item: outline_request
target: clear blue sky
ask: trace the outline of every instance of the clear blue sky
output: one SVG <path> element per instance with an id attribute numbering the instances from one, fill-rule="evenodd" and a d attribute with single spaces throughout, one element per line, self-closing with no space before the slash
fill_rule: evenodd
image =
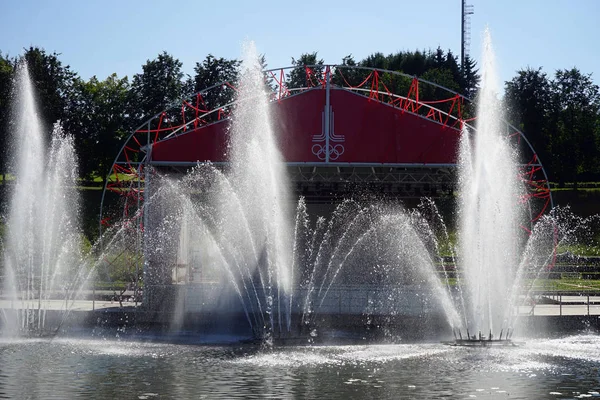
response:
<path id="1" fill-rule="evenodd" d="M 376 1 L 356 1 L 319 0 L 258 2 L 251 0 L 205 1 L 111 0 L 0 0 L 0 49 L 4 54 L 17 55 L 30 45 L 40 46 L 51 52 L 61 53 L 61 60 L 86 79 L 94 75 L 103 78 L 114 72 L 130 76 L 141 71 L 141 65 L 165 49 L 184 63 L 184 72 L 191 74 L 196 61 L 202 61 L 209 52 L 218 57 L 235 58 L 240 56 L 242 41 L 246 38 L 254 40 L 260 52 L 266 54 L 269 67 L 289 66 L 291 57 L 316 50 L 326 63 L 337 63 L 350 52 L 358 60 L 378 50 L 386 54 L 400 50 L 434 49 L 438 46 L 460 54 L 460 0 Z M 551 75 L 554 70 L 576 66 L 585 73 L 592 73 L 595 82 L 600 84 L 600 0 L 470 0 L 476 12 L 471 17 L 472 34 L 471 55 L 479 60 L 482 31 L 486 25 L 490 27 L 499 65 L 500 78 L 504 81 L 511 78 L 516 70 L 527 66 L 542 67 Z"/>

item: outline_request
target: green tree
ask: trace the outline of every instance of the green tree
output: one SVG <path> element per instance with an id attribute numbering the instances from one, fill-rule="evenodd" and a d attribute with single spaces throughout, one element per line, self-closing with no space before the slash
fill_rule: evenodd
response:
<path id="1" fill-rule="evenodd" d="M 358 65 L 351 54 L 343 57 L 341 65 L 342 67 L 337 68 L 334 73 L 332 77 L 332 83 L 338 85 L 345 86 L 349 85 L 355 87 L 362 83 L 367 76 L 369 75 L 370 71 L 351 68 L 358 66 Z"/>
<path id="2" fill-rule="evenodd" d="M 461 69 L 458 63 L 458 59 L 449 49 L 446 54 L 446 58 L 445 60 L 444 67 L 450 71 L 452 75 L 454 81 L 460 84 L 462 81 L 462 76 Z"/>
<path id="3" fill-rule="evenodd" d="M 51 131 L 52 126 L 56 121 L 65 119 L 65 109 L 67 99 L 73 87 L 73 82 L 77 74 L 71 70 L 69 66 L 64 66 L 58 57 L 60 55 L 56 53 L 49 54 L 43 49 L 33 46 L 26 50 L 20 60 L 25 60 L 28 66 L 30 78 L 35 89 L 37 100 L 37 105 L 45 131 L 48 136 Z"/>
<path id="4" fill-rule="evenodd" d="M 394 70 L 398 70 L 410 75 L 416 76 L 420 76 L 424 74 L 430 67 L 433 64 L 432 59 L 426 52 L 417 50 L 414 52 L 405 52 L 402 58 L 402 62 L 398 65 L 390 63 L 390 69 Z"/>
<path id="5" fill-rule="evenodd" d="M 266 59 L 266 57 L 263 53 L 259 58 L 259 64 L 262 72 L 263 70 L 264 72 L 265 86 L 265 92 L 268 93 L 275 93 L 276 89 L 276 84 L 272 75 L 266 72 L 268 69 L 268 65 Z"/>
<path id="6" fill-rule="evenodd" d="M 524 133 L 541 159 L 547 166 L 551 168 L 549 152 L 548 120 L 552 97 L 551 82 L 541 68 L 536 69 L 529 68 L 518 71 L 516 76 L 511 80 L 505 83 L 505 92 L 504 99 L 506 107 L 506 119 Z M 554 171 L 548 167 L 547 172 L 554 176 Z"/>
<path id="7" fill-rule="evenodd" d="M 422 79 L 439 85 L 450 90 L 458 92 L 460 91 L 459 83 L 455 81 L 452 72 L 446 68 L 432 68 L 425 72 L 421 77 Z M 422 94 L 425 99 L 430 100 L 441 100 L 446 99 L 451 96 L 446 90 L 430 85 L 422 85 Z M 441 104 L 437 107 L 443 105 L 445 104 Z M 448 111 L 446 108 L 444 111 Z"/>
<path id="8" fill-rule="evenodd" d="M 80 79 L 75 80 L 73 94 L 68 101 L 67 108 L 69 116 L 63 123 L 66 130 L 74 135 L 77 151 L 79 155 L 81 176 L 89 179 L 98 176 L 104 179 L 109 170 L 122 142 L 129 133 L 131 124 L 128 114 L 123 111 L 128 109 L 129 91 L 128 77 L 120 78 L 115 74 L 111 74 L 105 81 L 100 81 L 94 76 L 87 82 Z"/>
<path id="9" fill-rule="evenodd" d="M 445 64 L 446 56 L 444 52 L 439 45 L 433 56 L 433 67 L 436 68 L 443 68 Z"/>
<path id="10" fill-rule="evenodd" d="M 319 85 L 315 77 L 321 77 L 324 70 L 324 61 L 318 58 L 317 52 L 312 53 L 303 53 L 298 59 L 292 58 L 292 64 L 294 67 L 288 75 L 286 85 L 287 83 L 288 88 L 299 88 L 308 87 L 312 85 Z M 314 76 L 308 77 L 306 71 L 306 66 L 313 66 L 312 69 Z"/>
<path id="11" fill-rule="evenodd" d="M 10 101 L 14 68 L 14 60 L 9 58 L 8 56 L 3 56 L 0 51 L 0 143 L 8 143 L 10 138 L 9 129 Z M 0 146 L 0 177 L 4 182 L 4 175 L 6 170 L 8 159 L 8 150 L 9 146 L 5 145 Z"/>
<path id="12" fill-rule="evenodd" d="M 551 84 L 552 92 L 551 110 L 549 119 L 550 149 L 553 155 L 553 166 L 560 183 L 567 181 L 574 182 L 576 187 L 581 174 L 590 174 L 599 172 L 598 164 L 600 136 L 600 128 L 598 122 L 600 111 L 600 91 L 598 85 L 594 84 L 590 75 L 583 74 L 576 68 L 556 71 L 555 78 Z"/>
<path id="13" fill-rule="evenodd" d="M 460 68 L 460 79 L 459 83 L 461 88 L 460 93 L 471 99 L 474 99 L 477 92 L 480 80 L 480 76 L 476 67 L 476 61 L 466 55 L 464 60 L 464 64 Z"/>
<path id="14" fill-rule="evenodd" d="M 233 86 L 237 85 L 238 75 L 238 70 L 241 62 L 234 59 L 217 58 L 210 54 L 200 63 L 196 63 L 195 69 L 194 84 L 194 92 L 199 92 L 212 86 L 222 82 L 228 82 Z M 235 91 L 232 87 L 226 86 L 209 90 L 202 94 L 203 99 L 208 109 L 211 109 L 223 106 L 232 102 L 235 95 Z M 217 118 L 217 114 L 213 114 L 207 119 L 212 120 Z"/>
<path id="15" fill-rule="evenodd" d="M 364 60 L 360 61 L 359 65 L 364 67 L 373 68 L 384 69 L 388 69 L 389 61 L 387 57 L 381 52 L 377 52 L 373 54 L 368 56 Z"/>
<path id="16" fill-rule="evenodd" d="M 134 121 L 141 123 L 145 120 L 164 110 L 169 106 L 184 97 L 184 93 L 185 85 L 183 80 L 184 75 L 181 70 L 182 66 L 181 62 L 166 52 L 162 52 L 153 60 L 148 60 L 142 67 L 142 73 L 133 75 L 130 93 L 130 104 L 133 106 L 130 112 Z"/>

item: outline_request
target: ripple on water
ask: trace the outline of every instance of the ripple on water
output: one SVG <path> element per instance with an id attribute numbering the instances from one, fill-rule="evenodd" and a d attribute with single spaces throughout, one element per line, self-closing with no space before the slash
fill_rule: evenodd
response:
<path id="1" fill-rule="evenodd" d="M 232 360 L 233 364 L 248 364 L 273 367 L 278 366 L 299 367 L 305 365 L 347 365 L 367 363 L 383 363 L 406 359 L 428 357 L 446 352 L 446 348 L 435 345 L 370 345 L 368 346 L 322 346 L 295 348 L 276 349 L 272 351 L 252 355 Z"/>
<path id="2" fill-rule="evenodd" d="M 539 340 L 533 341 L 524 348 L 532 354 L 537 354 L 558 357 L 570 358 L 591 361 L 600 361 L 600 336 L 596 335 L 585 334 L 581 335 L 569 336 L 557 339 Z"/>

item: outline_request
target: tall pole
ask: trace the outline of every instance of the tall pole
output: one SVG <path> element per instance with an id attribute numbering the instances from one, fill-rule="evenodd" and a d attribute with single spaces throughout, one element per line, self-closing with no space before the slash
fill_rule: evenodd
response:
<path id="1" fill-rule="evenodd" d="M 331 119 L 330 110 L 330 70 L 328 65 L 325 72 L 326 86 L 326 99 L 324 119 L 325 128 L 324 126 L 325 139 L 326 143 L 325 144 L 325 162 L 329 164 L 330 158 L 330 153 L 329 155 L 330 149 L 330 117 Z"/>
<path id="2" fill-rule="evenodd" d="M 465 67 L 464 66 L 465 59 L 468 54 L 470 42 L 470 25 L 469 16 L 474 14 L 474 6 L 466 3 L 466 0 L 461 0 L 461 56 L 460 54 L 461 67 Z"/>
<path id="3" fill-rule="evenodd" d="M 464 67 L 465 44 L 465 12 L 466 0 L 461 0 L 461 46 L 460 57 L 461 67 Z"/>

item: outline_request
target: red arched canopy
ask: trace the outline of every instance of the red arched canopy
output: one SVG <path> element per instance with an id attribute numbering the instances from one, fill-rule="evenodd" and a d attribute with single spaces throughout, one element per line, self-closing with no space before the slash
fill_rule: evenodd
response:
<path id="1" fill-rule="evenodd" d="M 330 128 L 325 130 L 326 90 L 318 87 L 271 103 L 273 125 L 284 159 L 291 163 L 314 163 L 325 162 L 327 135 L 329 143 L 329 162 L 342 163 L 396 164 L 455 164 L 460 131 L 455 128 L 393 106 L 341 88 L 330 88 Z M 193 163 L 205 161 L 219 162 L 226 161 L 227 135 L 229 120 L 222 120 L 154 143 L 151 157 L 152 163 Z"/>

